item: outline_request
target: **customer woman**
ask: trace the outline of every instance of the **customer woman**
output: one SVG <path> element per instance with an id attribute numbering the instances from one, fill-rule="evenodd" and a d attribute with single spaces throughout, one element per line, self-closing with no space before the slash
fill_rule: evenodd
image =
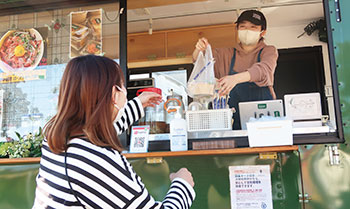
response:
<path id="1" fill-rule="evenodd" d="M 139 176 L 133 171 L 132 167 L 121 153 L 122 147 L 116 133 L 123 131 L 135 121 L 144 115 L 143 107 L 156 105 L 161 100 L 161 96 L 154 93 L 146 92 L 128 102 L 126 98 L 126 91 L 124 87 L 123 75 L 119 65 L 111 59 L 104 57 L 89 55 L 72 59 L 67 65 L 61 81 L 57 114 L 45 125 L 45 139 L 43 145 L 39 173 L 37 177 L 37 183 L 35 200 L 33 208 L 124 208 L 132 209 L 137 208 L 189 208 L 195 197 L 195 193 L 193 189 L 194 183 L 190 172 L 184 168 L 175 173 L 170 174 L 171 185 L 167 194 L 162 202 L 155 201 L 149 194 Z"/>
<path id="2" fill-rule="evenodd" d="M 220 88 L 220 94 L 225 95 L 230 95 L 229 106 L 235 108 L 233 129 L 241 129 L 238 105 L 239 102 L 266 100 L 277 99 L 273 88 L 274 78 L 274 74 L 277 63 L 278 54 L 277 49 L 273 46 L 265 44 L 263 36 L 266 34 L 267 24 L 265 16 L 260 11 L 254 10 L 246 10 L 238 18 L 236 22 L 238 31 L 239 44 L 231 48 L 219 48 L 213 50 L 213 56 L 215 60 L 215 76 L 220 79 L 218 81 Z M 201 38 L 197 43 L 193 55 L 193 60 L 195 61 L 200 51 L 204 51 L 209 43 L 206 38 Z"/>

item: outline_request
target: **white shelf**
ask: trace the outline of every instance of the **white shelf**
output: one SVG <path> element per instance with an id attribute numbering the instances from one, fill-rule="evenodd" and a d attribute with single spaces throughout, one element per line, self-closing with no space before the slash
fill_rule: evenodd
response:
<path id="1" fill-rule="evenodd" d="M 188 134 L 188 138 L 191 139 L 215 138 L 242 137 L 247 137 L 248 135 L 247 130 L 231 130 L 227 131 L 207 131 L 191 133 L 190 131 Z M 321 126 L 317 127 L 303 127 L 293 128 L 293 134 L 309 134 L 326 133 L 335 132 L 335 129 L 334 129 L 329 126 Z"/>

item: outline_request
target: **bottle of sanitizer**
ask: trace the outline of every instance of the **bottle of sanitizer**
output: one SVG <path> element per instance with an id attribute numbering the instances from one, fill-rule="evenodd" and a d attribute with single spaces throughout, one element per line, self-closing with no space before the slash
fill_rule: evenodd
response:
<path id="1" fill-rule="evenodd" d="M 170 123 L 170 150 L 173 151 L 184 151 L 188 150 L 188 146 L 187 129 L 187 125 L 186 120 L 182 118 L 180 113 L 179 110 L 180 107 L 171 107 L 176 109 L 176 112 L 174 118 Z"/>

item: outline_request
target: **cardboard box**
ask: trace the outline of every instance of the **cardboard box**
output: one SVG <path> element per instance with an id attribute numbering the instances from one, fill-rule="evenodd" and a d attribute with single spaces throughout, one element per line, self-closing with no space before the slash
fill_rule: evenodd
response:
<path id="1" fill-rule="evenodd" d="M 248 122 L 247 125 L 248 136 L 249 146 L 252 147 L 276 146 L 289 145 L 293 145 L 293 139 L 292 120 L 277 120 L 273 121 L 264 121 Z"/>

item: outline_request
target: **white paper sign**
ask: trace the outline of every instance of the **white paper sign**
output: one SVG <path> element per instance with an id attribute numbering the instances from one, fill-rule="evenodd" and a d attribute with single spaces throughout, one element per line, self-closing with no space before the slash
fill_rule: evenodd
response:
<path id="1" fill-rule="evenodd" d="M 255 165 L 253 166 L 230 166 L 229 171 L 230 185 L 231 209 L 273 209 L 271 184 L 270 167 L 269 165 Z"/>
<path id="2" fill-rule="evenodd" d="M 321 102 L 320 93 L 305 93 L 301 94 L 296 94 L 286 95 L 284 96 L 285 102 L 285 106 L 286 116 L 292 119 L 297 120 L 319 119 L 322 117 L 322 113 Z"/>
<path id="3" fill-rule="evenodd" d="M 252 147 L 276 146 L 287 145 L 293 145 L 293 137 L 292 120 L 277 120 L 275 121 L 248 122 L 247 125 L 248 136 L 249 146 Z"/>
<path id="4" fill-rule="evenodd" d="M 148 148 L 149 136 L 150 126 L 146 125 L 148 126 L 133 126 L 131 132 L 130 151 L 132 153 L 134 153 L 147 152 Z"/>

